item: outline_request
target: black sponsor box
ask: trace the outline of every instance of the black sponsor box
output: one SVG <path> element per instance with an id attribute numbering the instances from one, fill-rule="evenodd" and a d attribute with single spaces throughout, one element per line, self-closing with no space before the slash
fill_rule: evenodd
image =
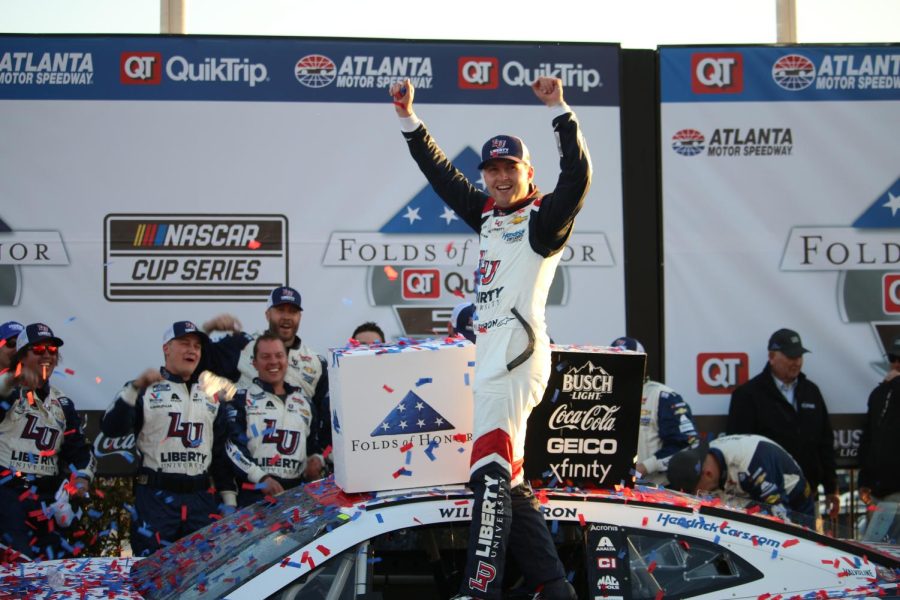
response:
<path id="1" fill-rule="evenodd" d="M 603 347 L 581 346 L 552 346 L 551 373 L 543 400 L 533 411 L 528 421 L 525 449 L 525 476 L 535 484 L 547 487 L 575 486 L 598 488 L 612 488 L 620 483 L 632 487 L 638 436 L 642 388 L 646 358 L 645 354 Z"/>

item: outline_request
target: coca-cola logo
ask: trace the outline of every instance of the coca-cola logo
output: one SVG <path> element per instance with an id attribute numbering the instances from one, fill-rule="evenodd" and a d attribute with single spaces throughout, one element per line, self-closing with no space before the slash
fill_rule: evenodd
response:
<path id="1" fill-rule="evenodd" d="M 573 409 L 567 403 L 563 403 L 554 410 L 550 417 L 548 424 L 549 428 L 554 430 L 599 431 L 615 431 L 615 415 L 619 410 L 620 406 L 595 405 L 587 409 Z"/>
<path id="2" fill-rule="evenodd" d="M 94 441 L 94 450 L 95 454 L 98 458 L 107 456 L 133 454 L 135 446 L 135 436 L 133 433 L 125 436 L 117 437 L 107 437 L 100 431 Z"/>

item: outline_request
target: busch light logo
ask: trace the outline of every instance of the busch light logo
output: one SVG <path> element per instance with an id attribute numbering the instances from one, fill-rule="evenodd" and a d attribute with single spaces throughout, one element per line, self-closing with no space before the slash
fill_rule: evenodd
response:
<path id="1" fill-rule="evenodd" d="M 789 91 L 797 91 L 805 89 L 811 85 L 815 79 L 815 66 L 809 59 L 804 56 L 796 54 L 791 54 L 780 58 L 773 64 L 772 71 L 772 76 L 775 83 L 782 88 Z"/>
<path id="2" fill-rule="evenodd" d="M 596 366 L 590 361 L 579 367 L 572 367 L 563 376 L 562 392 L 572 394 L 572 399 L 586 400 L 595 400 L 600 398 L 605 394 L 611 394 L 613 390 L 613 377 L 600 366 Z"/>
<path id="3" fill-rule="evenodd" d="M 672 139 L 672 147 L 675 152 L 683 156 L 694 156 L 703 152 L 705 148 L 705 139 L 702 133 L 694 129 L 684 129 L 677 132 Z"/>

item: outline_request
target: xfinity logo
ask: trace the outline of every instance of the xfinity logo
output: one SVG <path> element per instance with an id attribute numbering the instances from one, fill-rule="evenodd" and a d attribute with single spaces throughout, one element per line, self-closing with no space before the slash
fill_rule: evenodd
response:
<path id="1" fill-rule="evenodd" d="M 458 60 L 458 84 L 460 88 L 467 89 L 497 89 L 499 84 L 499 60 L 495 57 L 460 57 Z"/>
<path id="2" fill-rule="evenodd" d="M 696 94 L 737 94 L 743 92 L 743 62 L 741 53 L 694 53 L 692 57 L 692 91 Z"/>
<path id="3" fill-rule="evenodd" d="M 749 379 L 749 359 L 747 353 L 699 353 L 697 357 L 697 388 L 699 394 L 730 394 L 740 385 Z"/>
<path id="4" fill-rule="evenodd" d="M 157 85 L 161 83 L 162 65 L 162 55 L 157 52 L 123 52 L 120 57 L 120 80 L 122 84 Z"/>

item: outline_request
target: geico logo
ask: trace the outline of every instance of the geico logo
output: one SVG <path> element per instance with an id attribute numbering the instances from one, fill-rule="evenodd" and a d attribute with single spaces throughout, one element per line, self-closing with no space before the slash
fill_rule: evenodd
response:
<path id="1" fill-rule="evenodd" d="M 565 374 L 563 377 L 563 392 L 582 391 L 596 391 L 606 393 L 612 393 L 612 388 L 613 380 L 612 376 L 601 374 L 595 375 Z"/>
<path id="2" fill-rule="evenodd" d="M 259 235 L 259 225 L 253 224 L 219 224 L 175 223 L 168 226 L 164 242 L 164 246 L 202 246 L 225 247 L 245 247 Z"/>
<path id="3" fill-rule="evenodd" d="M 248 58 L 205 58 L 202 63 L 191 63 L 186 58 L 179 56 L 174 56 L 166 62 L 166 73 L 169 79 L 182 82 L 189 81 L 220 82 L 245 82 L 252 88 L 258 83 L 265 81 L 267 77 L 267 67 L 262 63 L 250 63 Z"/>
<path id="4" fill-rule="evenodd" d="M 561 79 L 565 87 L 577 87 L 586 92 L 593 88 L 602 86 L 600 74 L 597 69 L 585 69 L 582 64 L 560 63 L 541 63 L 535 68 L 528 68 L 518 61 L 510 61 L 503 66 L 502 75 L 504 82 L 512 86 L 529 86 L 540 77 L 557 77 Z"/>
<path id="5" fill-rule="evenodd" d="M 884 312 L 889 314 L 900 313 L 900 274 L 896 273 L 884 275 L 883 279 L 884 297 Z"/>
<path id="6" fill-rule="evenodd" d="M 738 370 L 742 363 L 742 358 L 717 358 L 713 357 L 706 360 L 701 366 L 700 372 L 703 382 L 710 387 L 721 388 L 726 388 L 735 386 L 738 382 Z"/>
<path id="7" fill-rule="evenodd" d="M 547 452 L 554 454 L 615 454 L 617 450 L 617 439 L 571 438 L 548 438 L 547 445 Z"/>
<path id="8" fill-rule="evenodd" d="M 142 56 L 132 55 L 124 60 L 123 65 L 123 70 L 126 76 L 131 79 L 142 80 L 147 80 L 153 78 L 153 67 L 157 60 L 157 56 L 149 55 Z"/>
<path id="9" fill-rule="evenodd" d="M 695 75 L 698 81 L 704 85 L 712 87 L 726 87 L 732 85 L 732 72 L 736 62 L 736 59 L 732 57 L 724 58 L 716 58 L 708 57 L 698 61 L 695 71 Z"/>
<path id="10" fill-rule="evenodd" d="M 495 75 L 498 64 L 497 58 L 488 58 L 472 57 L 470 58 L 461 58 L 459 71 L 461 80 L 474 87 L 485 87 L 493 83 L 495 84 L 495 78 L 492 83 L 492 75 Z"/>

